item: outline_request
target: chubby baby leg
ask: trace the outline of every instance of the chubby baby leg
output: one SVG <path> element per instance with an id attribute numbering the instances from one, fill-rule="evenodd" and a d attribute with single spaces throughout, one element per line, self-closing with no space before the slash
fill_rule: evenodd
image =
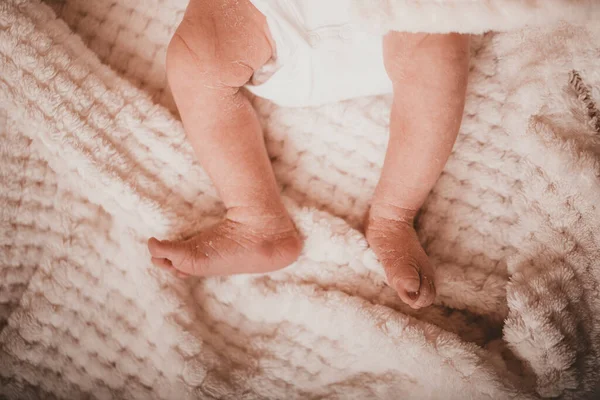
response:
<path id="1" fill-rule="evenodd" d="M 268 61 L 272 54 L 272 47 L 264 16 L 247 0 L 191 0 L 184 17 L 169 46 L 167 56 L 167 76 L 187 135 L 202 165 L 212 180 L 227 208 L 227 214 L 222 222 L 186 241 L 172 242 L 151 238 L 148 243 L 153 262 L 156 266 L 177 270 L 182 273 L 202 276 L 271 271 L 287 266 L 297 258 L 301 249 L 300 238 L 282 203 L 271 166 L 265 148 L 260 124 L 249 101 L 240 89 L 251 77 L 254 71 Z"/>
<path id="2" fill-rule="evenodd" d="M 368 242 L 383 265 L 390 285 L 396 290 L 403 301 L 414 308 L 429 306 L 435 299 L 434 270 L 418 240 L 413 224 L 414 217 L 438 178 L 448 158 L 459 130 L 464 106 L 469 62 L 469 36 L 455 34 L 418 34 L 391 32 L 384 39 L 384 58 L 385 66 L 394 88 L 394 98 L 391 113 L 389 142 L 381 177 L 377 187 L 367 219 L 365 231 Z"/>

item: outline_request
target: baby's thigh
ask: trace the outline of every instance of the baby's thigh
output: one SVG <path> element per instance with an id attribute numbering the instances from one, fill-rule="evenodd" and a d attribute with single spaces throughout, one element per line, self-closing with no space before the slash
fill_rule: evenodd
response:
<path id="1" fill-rule="evenodd" d="M 272 48 L 268 33 L 266 18 L 253 6 L 249 0 L 191 0 L 181 23 L 176 31 L 170 44 L 167 56 L 167 68 L 174 67 L 184 58 L 192 61 L 200 74 L 209 77 L 214 75 L 227 86 L 238 87 L 243 86 L 250 78 L 255 70 L 261 67 L 271 58 Z"/>

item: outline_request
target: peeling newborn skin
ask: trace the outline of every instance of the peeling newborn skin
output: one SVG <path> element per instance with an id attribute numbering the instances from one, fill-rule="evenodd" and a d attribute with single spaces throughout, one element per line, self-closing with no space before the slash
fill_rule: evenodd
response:
<path id="1" fill-rule="evenodd" d="M 289 219 L 283 217 L 279 219 L 261 219 L 259 224 L 251 224 L 246 222 L 227 219 L 185 241 L 160 241 L 154 238 L 150 238 L 148 245 L 154 265 L 174 272 L 183 278 L 192 275 L 199 276 L 210 276 L 227 275 L 243 273 L 263 273 L 273 271 L 287 266 L 296 260 L 300 253 L 302 244 L 296 229 Z"/>
<path id="2" fill-rule="evenodd" d="M 202 165 L 217 188 L 228 211 L 223 221 L 187 240 L 171 242 L 150 238 L 148 245 L 154 264 L 184 277 L 191 275 L 204 276 L 267 272 L 283 268 L 296 260 L 302 248 L 301 239 L 282 202 L 264 144 L 260 123 L 246 95 L 240 89 L 252 78 L 253 74 L 270 60 L 276 49 L 264 16 L 247 0 L 191 0 L 183 20 L 170 43 L 167 55 L 167 76 L 188 137 Z M 368 219 L 366 238 L 385 269 L 388 281 L 403 301 L 414 308 L 426 307 L 435 301 L 434 270 L 413 229 L 413 218 L 438 178 L 449 156 L 460 125 L 464 104 L 468 70 L 469 38 L 459 34 L 433 35 L 392 32 L 382 38 L 386 71 L 394 86 L 394 100 L 391 111 L 390 138 L 382 174 Z"/>
<path id="3" fill-rule="evenodd" d="M 372 212 L 367 219 L 365 233 L 368 242 L 383 266 L 389 284 L 398 294 L 401 299 L 409 306 L 416 309 L 431 305 L 435 299 L 434 271 L 425 252 L 420 244 L 413 226 L 413 218 L 398 217 L 394 218 L 376 216 Z"/>

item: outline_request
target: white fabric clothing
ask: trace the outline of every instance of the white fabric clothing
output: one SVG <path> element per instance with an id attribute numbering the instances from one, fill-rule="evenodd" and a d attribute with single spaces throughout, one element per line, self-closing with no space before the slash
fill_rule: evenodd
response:
<path id="1" fill-rule="evenodd" d="M 392 85 L 385 71 L 383 60 L 382 35 L 360 31 L 357 26 L 350 23 L 349 7 L 348 0 L 328 0 L 318 3 L 313 0 L 250 0 L 265 16 L 276 47 L 273 60 L 256 72 L 254 78 L 246 87 L 257 96 L 269 99 L 279 105 L 297 107 L 319 105 L 364 96 L 392 93 Z"/>

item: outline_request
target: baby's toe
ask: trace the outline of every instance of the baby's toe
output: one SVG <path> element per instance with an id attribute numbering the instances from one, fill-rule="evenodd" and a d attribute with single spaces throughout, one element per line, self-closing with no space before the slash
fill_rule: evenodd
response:
<path id="1" fill-rule="evenodd" d="M 426 307 L 432 304 L 435 298 L 435 288 L 432 274 L 430 273 L 431 269 L 429 265 L 423 266 L 414 262 L 404 262 L 400 263 L 395 263 L 395 265 L 387 270 L 388 277 L 390 284 L 396 291 L 401 299 L 412 308 L 417 309 Z"/>
<path id="2" fill-rule="evenodd" d="M 409 263 L 406 264 L 395 262 L 388 268 L 386 268 L 386 272 L 390 286 L 395 289 L 401 299 L 410 306 L 418 300 L 421 283 L 421 279 L 417 268 Z"/>
<path id="3" fill-rule="evenodd" d="M 167 241 L 161 241 L 151 236 L 147 243 L 148 249 L 150 253 L 153 258 L 167 258 L 170 253 L 169 242 Z"/>
<path id="4" fill-rule="evenodd" d="M 160 258 L 152 257 L 151 260 L 154 266 L 167 270 L 170 270 L 174 268 L 170 260 L 169 260 L 165 258 Z"/>
<path id="5" fill-rule="evenodd" d="M 426 307 L 432 304 L 435 299 L 436 294 L 434 282 L 432 277 L 426 274 L 422 275 L 421 283 L 418 296 L 414 303 L 409 305 L 413 308 L 416 309 Z"/>
<path id="6" fill-rule="evenodd" d="M 154 264 L 161 267 L 153 260 L 158 259 L 164 259 L 165 261 L 159 263 L 167 263 L 171 267 L 180 270 L 184 270 L 181 272 L 189 273 L 190 265 L 192 258 L 190 255 L 190 247 L 187 242 L 175 242 L 164 240 L 161 241 L 151 237 L 148 241 L 148 248 Z"/>

